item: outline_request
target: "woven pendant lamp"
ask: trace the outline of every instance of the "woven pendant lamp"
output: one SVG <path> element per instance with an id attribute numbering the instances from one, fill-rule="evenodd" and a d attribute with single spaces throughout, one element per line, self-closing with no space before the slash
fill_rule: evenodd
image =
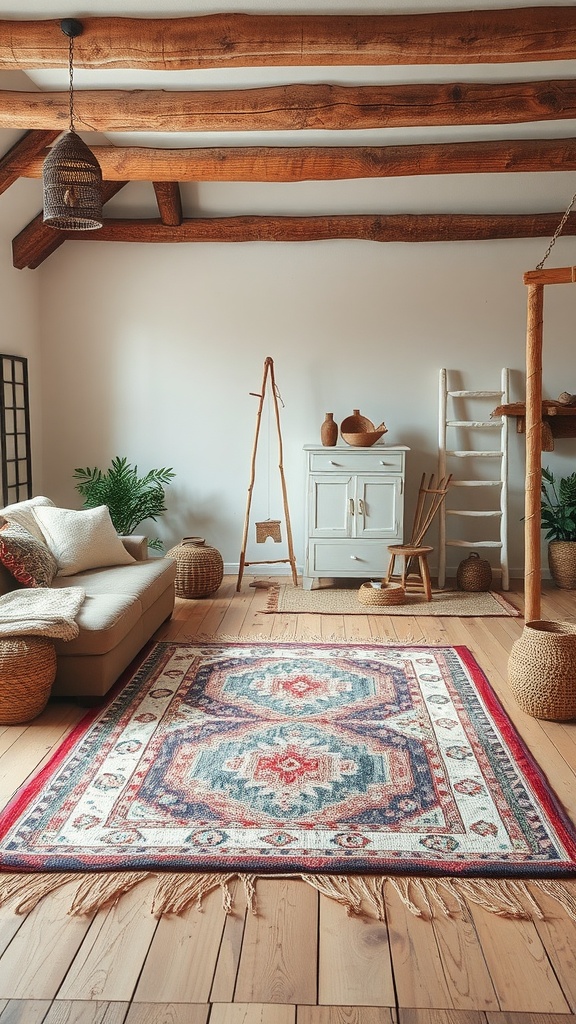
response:
<path id="1" fill-rule="evenodd" d="M 69 39 L 69 70 L 70 128 L 55 144 L 46 157 L 43 167 L 43 221 L 52 227 L 68 231 L 97 229 L 102 227 L 102 176 L 100 167 L 95 157 L 74 129 L 73 86 L 73 60 L 74 38 L 82 33 L 82 24 L 75 19 L 64 19 L 61 23 L 61 29 Z"/>

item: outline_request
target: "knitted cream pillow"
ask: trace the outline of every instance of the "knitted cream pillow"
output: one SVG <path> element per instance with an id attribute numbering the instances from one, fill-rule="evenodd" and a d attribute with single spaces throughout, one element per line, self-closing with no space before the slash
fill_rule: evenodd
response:
<path id="1" fill-rule="evenodd" d="M 25 499 L 19 502 L 7 506 L 0 511 L 0 515 L 6 518 L 8 522 L 19 525 L 28 531 L 37 540 L 44 543 L 45 539 L 35 518 L 32 511 L 34 507 L 43 506 L 52 506 L 55 504 L 50 499 L 44 496 L 37 496 L 30 499 Z"/>
<path id="2" fill-rule="evenodd" d="M 127 552 L 112 523 L 108 507 L 103 505 L 92 509 L 78 511 L 47 506 L 34 507 L 33 512 L 49 547 L 58 563 L 58 576 L 70 576 L 87 569 L 106 566 L 132 563 L 136 560 Z"/>

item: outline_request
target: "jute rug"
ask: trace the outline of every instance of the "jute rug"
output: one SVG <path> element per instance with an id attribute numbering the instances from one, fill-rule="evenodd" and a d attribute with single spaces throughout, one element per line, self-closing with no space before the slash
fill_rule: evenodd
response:
<path id="1" fill-rule="evenodd" d="M 104 709 L 89 713 L 35 778 L 21 789 L 0 818 L 0 897 L 27 911 L 44 895 L 74 878 L 78 884 L 73 910 L 89 913 L 151 875 L 157 875 L 154 912 L 179 911 L 219 884 L 228 903 L 227 881 L 240 875 L 251 898 L 257 875 L 296 875 L 356 911 L 367 904 L 382 917 L 386 884 L 394 885 L 413 911 L 446 910 L 445 890 L 503 913 L 530 917 L 538 908 L 533 887 L 540 885 L 576 914 L 572 892 L 557 880 L 576 876 L 576 833 L 467 648 L 290 643 L 159 643 L 133 678 Z"/>
<path id="2" fill-rule="evenodd" d="M 276 586 L 270 589 L 266 612 L 282 614 L 303 613 L 341 615 L 377 615 L 486 617 L 491 616 L 520 616 L 521 612 L 501 594 L 492 592 L 437 591 L 429 603 L 421 594 L 407 594 L 405 603 L 400 605 L 378 606 L 362 604 L 358 598 L 359 582 L 352 586 L 336 587 L 322 587 L 308 591 L 289 585 Z"/>

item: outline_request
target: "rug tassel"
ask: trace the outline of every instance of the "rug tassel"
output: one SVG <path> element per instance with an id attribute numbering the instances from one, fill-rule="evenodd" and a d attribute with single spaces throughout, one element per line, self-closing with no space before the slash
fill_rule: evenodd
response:
<path id="1" fill-rule="evenodd" d="M 401 900 L 407 908 L 414 916 L 423 917 L 424 915 L 421 908 L 416 905 L 411 897 L 410 891 L 411 887 L 411 878 L 391 877 L 389 881 L 398 894 Z"/>
<path id="2" fill-rule="evenodd" d="M 556 880 L 550 879 L 530 880 L 530 886 L 535 887 L 557 902 L 571 919 L 576 921 L 576 899 L 573 891 L 569 890 L 566 886 Z"/>
<path id="3" fill-rule="evenodd" d="M 530 915 L 522 905 L 515 894 L 508 891 L 504 881 L 485 879 L 459 879 L 455 883 L 465 899 L 498 916 L 517 919 L 528 919 Z"/>
<path id="4" fill-rule="evenodd" d="M 68 912 L 70 916 L 88 915 L 96 912 L 108 904 L 115 905 L 123 895 L 133 889 L 137 884 L 150 876 L 150 872 L 112 872 L 108 873 L 85 875 L 77 886 L 74 898 Z"/>
<path id="5" fill-rule="evenodd" d="M 4 876 L 0 876 L 0 905 L 15 899 L 16 903 L 12 909 L 17 914 L 26 914 L 33 910 L 43 898 L 55 892 L 69 882 L 78 882 L 78 875 L 74 873 L 40 873 L 38 874 L 19 874 Z"/>
<path id="6" fill-rule="evenodd" d="M 225 895 L 228 882 L 236 876 L 232 874 L 199 874 L 167 873 L 160 876 L 154 893 L 152 905 L 152 912 L 156 917 L 166 913 L 181 914 L 190 904 L 195 903 L 198 910 L 201 911 L 203 899 L 208 893 L 220 887 L 222 889 L 223 907 L 228 914 L 231 910 L 232 901 L 228 890 L 229 902 Z"/>
<path id="7" fill-rule="evenodd" d="M 243 885 L 248 910 L 252 915 L 257 916 L 256 887 L 256 876 L 252 874 L 247 874 L 239 876 Z"/>

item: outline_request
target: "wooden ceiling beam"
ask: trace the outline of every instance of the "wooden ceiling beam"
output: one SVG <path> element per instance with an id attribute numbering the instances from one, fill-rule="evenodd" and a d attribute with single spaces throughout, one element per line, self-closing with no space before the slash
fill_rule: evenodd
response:
<path id="1" fill-rule="evenodd" d="M 227 181 L 289 182 L 312 180 L 333 180 L 439 174 L 573 171 L 576 167 L 576 138 L 558 139 L 531 139 L 376 147 L 357 146 L 353 147 L 223 147 L 188 149 L 153 149 L 142 147 L 91 146 L 91 150 L 98 161 L 106 180 L 137 180 L 150 182 Z M 46 150 L 18 168 L 21 175 L 36 178 L 41 177 Z"/>
<path id="2" fill-rule="evenodd" d="M 379 242 L 421 242 L 486 240 L 510 238 L 548 237 L 554 233 L 562 213 L 547 214 L 495 215 L 360 215 L 292 217 L 288 216 L 251 216 L 184 219 L 179 226 L 169 226 L 156 219 L 146 220 L 108 219 L 99 231 L 63 233 L 64 237 L 73 240 L 143 243 L 282 241 L 299 242 L 330 239 L 361 239 Z M 25 230 L 13 242 L 14 267 L 36 267 L 40 262 L 38 245 L 31 246 Z M 576 214 L 570 214 L 562 234 L 576 235 Z"/>
<path id="3" fill-rule="evenodd" d="M 45 131 L 28 131 L 0 160 L 0 195 L 21 176 L 26 176 L 30 166 L 34 161 L 38 167 L 36 157 L 40 154 L 41 163 L 47 151 L 45 148 L 59 135 L 59 130 L 49 130 Z"/>
<path id="4" fill-rule="evenodd" d="M 417 84 L 386 86 L 293 85 L 253 89 L 193 92 L 148 90 L 86 90 L 75 92 L 76 130 L 170 132 L 216 131 L 339 130 L 403 127 L 518 123 L 576 117 L 576 79 L 563 80 L 503 83 Z M 53 129 L 63 130 L 68 126 L 69 104 L 67 93 L 0 91 L 0 128 Z"/>
<path id="5" fill-rule="evenodd" d="M 44 224 L 42 214 L 38 214 L 13 240 L 12 244 L 13 256 L 13 265 L 18 269 L 35 269 L 70 237 L 74 237 L 77 233 L 69 233 Z M 104 182 L 102 194 L 104 204 L 116 194 L 128 182 Z M 81 232 L 83 236 L 95 232 Z"/>
<path id="6" fill-rule="evenodd" d="M 183 219 L 181 197 L 179 185 L 176 181 L 154 181 L 153 185 L 156 197 L 162 225 L 177 226 L 181 224 Z"/>
<path id="7" fill-rule="evenodd" d="M 498 63 L 571 59 L 576 58 L 576 11 L 572 5 L 400 15 L 277 15 L 214 14 L 205 16 L 163 19 L 159 18 L 83 17 L 83 33 L 75 43 L 75 65 L 88 68 L 138 68 L 146 70 L 177 70 L 261 66 L 271 66 Z M 0 70 L 66 67 L 68 50 L 57 19 L 38 21 L 0 20 Z"/>

